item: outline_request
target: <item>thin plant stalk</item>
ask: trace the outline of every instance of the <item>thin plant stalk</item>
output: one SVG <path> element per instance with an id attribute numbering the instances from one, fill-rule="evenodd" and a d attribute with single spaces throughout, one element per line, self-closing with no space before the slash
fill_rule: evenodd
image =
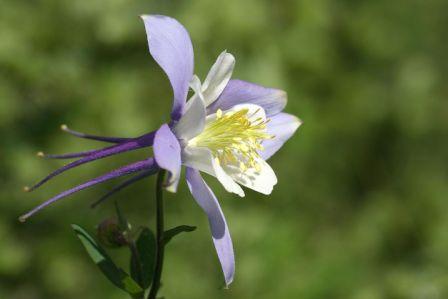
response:
<path id="1" fill-rule="evenodd" d="M 163 185 L 165 174 L 165 170 L 160 170 L 158 174 L 156 186 L 156 241 L 157 245 L 156 250 L 156 256 L 155 267 L 151 290 L 147 298 L 150 299 L 156 299 L 157 294 L 160 287 L 160 284 L 163 266 L 164 254 L 164 214 L 163 191 Z"/>

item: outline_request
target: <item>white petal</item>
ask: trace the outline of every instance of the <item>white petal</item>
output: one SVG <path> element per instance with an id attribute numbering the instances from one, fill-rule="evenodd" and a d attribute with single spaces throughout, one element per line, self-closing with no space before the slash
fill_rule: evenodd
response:
<path id="1" fill-rule="evenodd" d="M 215 172 L 213 168 L 212 163 L 213 158 L 211 153 L 209 149 L 202 147 L 196 147 L 186 146 L 182 151 L 182 162 L 185 166 L 193 168 L 211 175 L 215 177 Z"/>
<path id="2" fill-rule="evenodd" d="M 243 109 L 248 109 L 248 115 L 250 115 L 249 120 L 251 121 L 255 121 L 256 119 L 260 119 L 264 121 L 266 120 L 266 114 L 264 109 L 260 106 L 253 104 L 238 104 L 240 105 L 236 105 L 231 108 L 227 110 L 223 111 L 223 114 L 237 112 Z M 217 118 L 217 116 L 216 112 L 211 114 L 207 115 L 206 120 L 206 124 L 207 124 L 213 121 Z"/>
<path id="3" fill-rule="evenodd" d="M 193 76 L 189 84 L 190 88 L 203 99 L 202 88 L 201 82 L 197 75 L 193 75 Z"/>
<path id="4" fill-rule="evenodd" d="M 219 56 L 214 64 L 210 70 L 203 84 L 202 89 L 204 96 L 206 106 L 207 106 L 214 102 L 220 95 L 226 86 L 230 79 L 232 75 L 235 63 L 235 59 L 233 55 L 224 51 Z"/>
<path id="5" fill-rule="evenodd" d="M 166 188 L 167 191 L 172 193 L 176 193 L 177 191 L 178 185 L 180 180 L 180 176 L 179 176 L 175 178 Z"/>
<path id="6" fill-rule="evenodd" d="M 179 121 L 174 127 L 173 130 L 178 139 L 182 139 L 187 141 L 197 135 L 203 131 L 205 125 L 206 113 L 205 106 L 200 91 L 197 93 L 187 102 L 186 111 Z"/>
<path id="7" fill-rule="evenodd" d="M 266 120 L 266 115 L 265 111 L 261 106 L 254 104 L 239 104 L 234 106 L 230 109 L 224 112 L 235 112 L 239 111 L 243 109 L 248 109 L 248 115 L 250 115 L 249 120 L 253 122 L 257 119 L 260 119 L 264 121 Z"/>
<path id="8" fill-rule="evenodd" d="M 196 147 L 186 146 L 182 152 L 182 162 L 185 166 L 193 168 L 211 175 L 217 178 L 226 190 L 226 191 L 231 192 L 237 194 L 242 197 L 244 197 L 244 192 L 240 186 L 229 176 L 217 162 L 213 157 L 209 149 L 202 147 Z"/>
<path id="9" fill-rule="evenodd" d="M 258 172 L 253 168 L 248 169 L 243 172 L 238 167 L 232 166 L 227 166 L 223 168 L 235 181 L 244 186 L 260 193 L 268 195 L 272 192 L 273 186 L 277 184 L 277 178 L 274 172 L 267 162 L 261 159 L 257 160 L 260 166 L 260 171 Z"/>
<path id="10" fill-rule="evenodd" d="M 215 159 L 213 159 L 212 162 L 213 168 L 215 172 L 216 177 L 224 187 L 226 191 L 237 194 L 241 197 L 245 196 L 244 192 L 240 186 L 232 179 L 232 177 L 227 174 Z"/>

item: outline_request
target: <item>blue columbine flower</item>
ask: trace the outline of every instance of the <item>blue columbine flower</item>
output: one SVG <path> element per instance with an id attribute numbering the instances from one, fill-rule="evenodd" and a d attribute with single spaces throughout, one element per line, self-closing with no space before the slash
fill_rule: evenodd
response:
<path id="1" fill-rule="evenodd" d="M 227 285 L 232 282 L 234 275 L 234 256 L 233 247 L 226 221 L 216 197 L 201 176 L 200 172 L 204 172 L 217 178 L 227 191 L 235 193 L 243 198 L 244 192 L 240 185 L 244 186 L 264 194 L 270 194 L 277 181 L 275 173 L 266 162 L 293 134 L 301 124 L 300 120 L 294 116 L 282 112 L 287 102 L 286 92 L 276 89 L 266 88 L 255 84 L 231 78 L 236 59 L 225 51 L 221 53 L 202 84 L 193 73 L 194 54 L 192 45 L 188 32 L 178 21 L 169 17 L 145 14 L 142 18 L 145 26 L 151 55 L 165 72 L 172 86 L 174 94 L 174 101 L 171 114 L 172 122 L 163 125 L 157 130 L 135 138 L 122 138 L 95 136 L 73 131 L 62 125 L 63 130 L 78 137 L 113 143 L 114 145 L 97 150 L 61 155 L 45 155 L 39 152 L 40 156 L 59 159 L 80 158 L 55 171 L 27 191 L 35 189 L 62 172 L 83 164 L 117 154 L 146 147 L 153 146 L 154 157 L 139 161 L 112 171 L 59 194 L 43 203 L 19 218 L 23 221 L 45 207 L 71 194 L 111 179 L 135 173 L 136 175 L 111 190 L 102 200 L 123 188 L 162 169 L 168 170 L 166 189 L 175 193 L 180 177 L 182 165 L 186 166 L 186 181 L 194 198 L 207 215 L 213 239 Z M 194 91 L 194 95 L 186 102 L 189 88 Z"/>

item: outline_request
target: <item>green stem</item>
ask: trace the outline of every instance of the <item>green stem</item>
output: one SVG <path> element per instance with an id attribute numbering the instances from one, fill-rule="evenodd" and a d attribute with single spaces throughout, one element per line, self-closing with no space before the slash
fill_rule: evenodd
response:
<path id="1" fill-rule="evenodd" d="M 163 192 L 163 185 L 165 174 L 165 170 L 160 170 L 158 174 L 156 186 L 156 241 L 157 245 L 156 252 L 156 261 L 154 274 L 151 289 L 147 299 L 156 299 L 156 296 L 160 287 L 160 283 L 162 272 L 163 267 L 164 251 L 164 239 L 163 241 L 164 233 L 164 215 Z"/>

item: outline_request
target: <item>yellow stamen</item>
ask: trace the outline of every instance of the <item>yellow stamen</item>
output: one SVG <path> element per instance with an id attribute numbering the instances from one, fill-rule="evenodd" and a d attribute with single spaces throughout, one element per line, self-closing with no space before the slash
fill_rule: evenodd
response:
<path id="1" fill-rule="evenodd" d="M 222 110 L 220 109 L 218 109 L 216 113 L 216 115 L 218 119 L 222 117 Z"/>
<path id="2" fill-rule="evenodd" d="M 245 108 L 237 111 L 232 111 L 224 113 L 219 108 L 216 113 L 216 119 L 207 124 L 202 133 L 189 141 L 190 146 L 205 147 L 211 150 L 213 156 L 217 163 L 221 165 L 232 165 L 237 167 L 244 171 L 250 168 L 260 171 L 261 167 L 257 161 L 260 159 L 258 151 L 263 150 L 262 141 L 273 138 L 274 137 L 266 132 L 266 125 L 269 121 L 269 119 L 264 120 L 260 117 L 253 120 L 251 118 L 256 115 L 259 110 L 249 113 L 249 109 Z"/>

